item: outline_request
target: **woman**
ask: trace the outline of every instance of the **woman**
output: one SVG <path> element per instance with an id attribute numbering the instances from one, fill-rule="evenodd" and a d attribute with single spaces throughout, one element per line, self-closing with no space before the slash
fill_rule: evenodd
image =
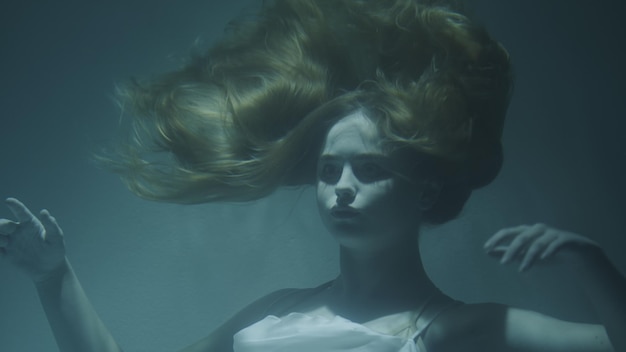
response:
<path id="1" fill-rule="evenodd" d="M 352 350 L 358 346 L 393 351 L 480 349 L 507 350 L 594 351 L 611 350 L 603 327 L 561 322 L 533 313 L 493 304 L 462 305 L 441 294 L 424 274 L 415 242 L 421 223 L 442 223 L 457 215 L 472 189 L 485 185 L 497 174 L 501 163 L 500 135 L 509 92 L 510 77 L 507 54 L 481 31 L 452 10 L 406 1 L 378 1 L 379 8 L 363 7 L 361 2 L 292 1 L 270 4 L 254 23 L 244 25 L 202 59 L 150 86 L 133 90 L 131 99 L 147 120 L 140 120 L 138 126 L 176 158 L 167 165 L 141 160 L 143 144 L 127 146 L 109 165 L 123 174 L 133 190 L 146 198 L 183 202 L 257 199 L 279 186 L 316 183 L 321 217 L 341 247 L 341 275 L 332 282 L 314 289 L 278 291 L 250 305 L 204 340 L 186 349 L 190 351 L 232 350 L 240 351 L 295 350 Z M 61 350 L 119 350 L 91 307 L 65 257 L 61 231 L 47 211 L 42 213 L 41 224 L 17 199 L 7 201 L 19 222 L 3 220 L 0 226 L 0 248 L 34 279 Z M 573 265 L 582 262 L 579 273 L 617 351 L 622 349 L 624 281 L 592 242 L 580 236 L 538 225 L 503 230 L 486 244 L 490 251 L 503 254 L 504 262 L 520 257 L 523 269 L 558 250 L 568 253 Z"/>

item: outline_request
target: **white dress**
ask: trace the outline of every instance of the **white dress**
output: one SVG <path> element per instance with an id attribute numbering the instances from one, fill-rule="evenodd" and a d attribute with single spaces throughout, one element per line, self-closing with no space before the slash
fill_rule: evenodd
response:
<path id="1" fill-rule="evenodd" d="M 270 315 L 258 322 L 240 331 L 234 335 L 234 352 L 425 352 L 418 348 L 417 340 L 423 329 L 419 329 L 409 338 L 382 334 L 362 325 L 338 316 L 331 318 L 319 316 L 311 316 L 300 313 L 291 313 L 281 318 Z"/>

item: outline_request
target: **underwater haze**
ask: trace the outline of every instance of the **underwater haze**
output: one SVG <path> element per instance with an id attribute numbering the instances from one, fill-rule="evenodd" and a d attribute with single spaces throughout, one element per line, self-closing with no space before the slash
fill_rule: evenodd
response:
<path id="1" fill-rule="evenodd" d="M 65 233 L 67 251 L 76 272 L 100 316 L 126 351 L 175 351 L 201 338 L 247 303 L 277 288 L 315 286 L 335 277 L 338 269 L 336 245 L 320 222 L 312 189 L 287 189 L 254 203 L 238 204 L 176 205 L 144 201 L 131 194 L 114 175 L 95 167 L 90 154 L 115 136 L 121 112 L 113 99 L 114 85 L 130 77 L 147 77 L 179 67 L 195 45 L 205 47 L 219 37 L 229 20 L 258 6 L 259 1 L 245 0 L 143 0 L 129 1 L 27 0 L 8 2 L 0 14 L 2 46 L 0 83 L 0 198 L 17 197 L 33 210 L 46 208 L 56 217 Z M 515 68 L 516 82 L 503 137 L 505 160 L 501 173 L 491 185 L 475 191 L 458 220 L 423 231 L 420 240 L 424 265 L 435 283 L 450 296 L 468 302 L 493 301 L 535 310 L 569 320 L 595 322 L 581 292 L 551 279 L 550 265 L 513 276 L 516 266 L 500 266 L 481 249 L 486 239 L 503 227 L 540 222 L 584 234 L 599 243 L 621 272 L 626 272 L 626 137 L 626 53 L 623 45 L 625 2 L 619 0 L 581 1 L 469 0 L 470 11 L 510 53 Z M 32 283 L 5 261 L 0 260 L 0 352 L 45 352 L 58 350 Z M 8 209 L 1 207 L 0 218 L 14 218 Z"/>

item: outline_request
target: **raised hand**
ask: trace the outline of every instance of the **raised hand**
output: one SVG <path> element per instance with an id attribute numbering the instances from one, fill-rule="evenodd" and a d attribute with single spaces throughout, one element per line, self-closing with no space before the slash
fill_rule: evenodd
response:
<path id="1" fill-rule="evenodd" d="M 501 256 L 500 262 L 504 264 L 514 260 L 520 260 L 519 271 L 524 271 L 540 260 L 548 259 L 561 249 L 565 247 L 576 246 L 583 246 L 599 247 L 595 242 L 583 236 L 570 232 L 549 227 L 543 224 L 537 224 L 533 225 L 525 225 L 503 229 L 499 231 L 486 241 L 484 248 L 489 254 Z"/>
<path id="2" fill-rule="evenodd" d="M 17 221 L 5 219 L 0 219 L 0 254 L 26 273 L 36 282 L 41 282 L 57 268 L 61 267 L 65 259 L 65 248 L 62 231 L 56 221 L 47 210 L 41 210 L 39 219 L 22 203 L 14 198 L 8 198 L 5 202 L 14 215 Z"/>

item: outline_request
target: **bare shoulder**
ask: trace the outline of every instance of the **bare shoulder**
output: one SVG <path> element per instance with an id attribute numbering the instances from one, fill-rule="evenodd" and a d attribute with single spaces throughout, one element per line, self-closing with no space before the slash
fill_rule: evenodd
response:
<path id="1" fill-rule="evenodd" d="M 508 307 L 503 305 L 490 303 L 482 304 L 464 304 L 455 306 L 442 312 L 432 323 L 424 335 L 424 341 L 429 350 L 444 351 L 481 351 L 488 350 L 501 351 L 505 341 L 505 325 Z"/>
<path id="2" fill-rule="evenodd" d="M 605 330 L 602 325 L 589 324 L 565 321 L 536 312 L 493 303 L 460 305 L 444 312 L 435 320 L 425 333 L 424 341 L 429 350 L 446 351 L 482 351 L 486 350 L 501 351 L 551 351 L 556 352 L 595 351 L 599 352 L 613 350 Z"/>

